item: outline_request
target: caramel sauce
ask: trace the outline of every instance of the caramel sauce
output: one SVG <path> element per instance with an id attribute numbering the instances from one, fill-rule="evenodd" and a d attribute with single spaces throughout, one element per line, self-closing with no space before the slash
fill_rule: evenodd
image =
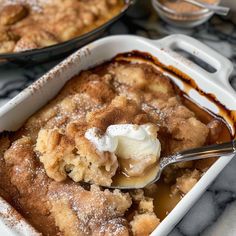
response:
<path id="1" fill-rule="evenodd" d="M 163 180 L 164 179 L 160 179 L 157 184 L 157 189 L 154 193 L 149 195 L 150 198 L 151 196 L 154 200 L 154 210 L 158 218 L 162 221 L 174 208 L 182 198 L 182 196 L 178 193 L 173 195 L 171 192 L 170 185 L 166 184 Z"/>
<path id="2" fill-rule="evenodd" d="M 142 188 L 144 183 L 149 183 L 153 180 L 155 179 L 157 171 L 159 168 L 158 164 L 155 164 L 148 168 L 147 168 L 143 174 L 144 175 L 132 177 L 127 176 L 125 173 L 121 172 L 120 172 L 114 176 L 112 184 L 112 186 L 119 186 L 128 187 L 130 186 L 134 188 Z"/>

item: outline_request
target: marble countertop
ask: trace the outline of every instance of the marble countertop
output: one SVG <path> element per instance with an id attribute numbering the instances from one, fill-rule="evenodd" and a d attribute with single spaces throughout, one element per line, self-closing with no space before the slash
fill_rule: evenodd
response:
<path id="1" fill-rule="evenodd" d="M 168 25 L 159 19 L 157 15 L 153 11 L 147 1 L 138 1 L 136 6 L 129 11 L 128 15 L 111 27 L 108 34 L 136 34 L 155 39 L 160 38 L 173 33 L 181 33 L 189 35 L 200 40 L 229 58 L 234 64 L 235 69 L 230 78 L 231 85 L 236 89 L 236 10 L 231 11 L 230 15 L 226 17 L 215 16 L 209 21 L 203 25 L 188 30 L 184 29 L 178 29 Z M 200 199 L 190 210 L 170 234 L 170 236 L 195 236 L 199 235 L 208 236 L 232 236 L 236 234 L 236 160 L 234 158 Z M 0 106 L 1 106 L 55 65 L 61 60 L 58 60 L 34 66 L 18 66 L 14 64 L 8 63 L 0 66 Z M 232 3 L 233 1 L 226 1 Z M 232 4 L 236 5 L 236 2 Z"/>

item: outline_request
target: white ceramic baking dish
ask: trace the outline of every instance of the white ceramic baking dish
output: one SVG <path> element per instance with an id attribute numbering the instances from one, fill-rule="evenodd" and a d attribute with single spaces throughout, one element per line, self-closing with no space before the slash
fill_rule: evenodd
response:
<path id="1" fill-rule="evenodd" d="M 160 40 L 151 40 L 134 36 L 114 36 L 101 39 L 90 44 L 79 50 L 54 68 L 49 72 L 14 98 L 0 109 L 0 132 L 6 130 L 12 131 L 18 129 L 26 119 L 55 96 L 62 87 L 72 76 L 77 74 L 82 70 L 92 67 L 110 59 L 120 53 L 136 50 L 148 53 L 157 58 L 162 64 L 176 68 L 193 79 L 199 88 L 204 92 L 208 94 L 213 94 L 218 100 L 222 104 L 231 111 L 231 116 L 236 117 L 235 110 L 236 112 L 236 95 L 229 83 L 228 79 L 233 67 L 231 63 L 225 58 L 205 45 L 194 39 L 183 35 L 173 35 Z M 233 156 L 227 156 L 220 159 L 212 166 L 192 189 L 178 204 L 156 229 L 151 235 L 162 236 L 168 234 L 177 223 L 186 213 L 221 171 L 230 161 Z M 234 122 L 213 102 L 193 89 L 188 91 L 188 95 L 199 104 L 224 117 L 230 126 L 233 135 L 235 135 Z M 19 225 L 12 230 L 8 223 L 9 218 L 3 217 L 0 220 L 0 235 L 33 235 L 32 228 L 28 226 L 26 222 L 21 221 L 21 229 L 19 232 Z M 183 49 L 188 52 L 195 55 L 214 67 L 217 71 L 214 73 L 210 73 L 172 50 L 177 47 Z M 166 72 L 180 88 L 184 89 L 184 82 L 173 75 Z M 5 202 L 0 199 L 0 216 L 9 207 Z M 10 216 L 11 221 L 14 221 L 14 216 Z"/>

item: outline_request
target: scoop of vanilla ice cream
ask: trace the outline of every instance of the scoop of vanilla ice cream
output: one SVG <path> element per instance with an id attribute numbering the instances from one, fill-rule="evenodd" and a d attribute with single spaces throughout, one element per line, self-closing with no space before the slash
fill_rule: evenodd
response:
<path id="1" fill-rule="evenodd" d="M 137 176 L 143 174 L 144 170 L 149 166 L 157 162 L 160 156 L 161 149 L 161 145 L 157 137 L 157 127 L 153 124 L 136 125 L 130 124 L 119 124 L 109 126 L 104 134 L 100 134 L 100 130 L 94 127 L 87 130 L 85 137 L 92 142 L 99 151 L 107 151 L 116 154 L 118 158 L 120 166 L 129 176 Z"/>

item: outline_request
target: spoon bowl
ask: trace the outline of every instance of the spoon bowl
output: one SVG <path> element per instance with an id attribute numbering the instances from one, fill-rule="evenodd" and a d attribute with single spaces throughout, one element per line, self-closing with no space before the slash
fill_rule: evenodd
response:
<path id="1" fill-rule="evenodd" d="M 118 177 L 109 188 L 114 189 L 134 189 L 143 188 L 159 180 L 164 169 L 171 164 L 173 164 L 181 162 L 197 160 L 202 159 L 206 159 L 212 157 L 221 157 L 229 155 L 236 153 L 236 140 L 220 144 L 211 145 L 182 151 L 170 156 L 161 158 L 159 164 L 152 166 L 146 173 L 148 174 L 137 177 L 125 177 L 127 176 Z"/>

